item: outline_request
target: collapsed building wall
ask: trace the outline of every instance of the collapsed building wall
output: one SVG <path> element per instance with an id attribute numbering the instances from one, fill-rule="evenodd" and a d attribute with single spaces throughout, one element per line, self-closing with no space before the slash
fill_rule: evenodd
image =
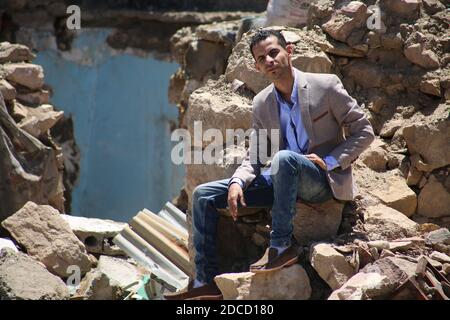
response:
<path id="1" fill-rule="evenodd" d="M 294 46 L 293 65 L 303 71 L 334 73 L 340 77 L 346 89 L 359 103 L 373 125 L 377 139 L 354 163 L 354 175 L 359 192 L 354 202 L 348 202 L 343 211 L 343 216 L 338 232 L 330 233 L 328 239 L 338 244 L 361 240 L 395 239 L 415 232 L 382 233 L 387 228 L 382 220 L 372 219 L 376 212 L 393 209 L 413 224 L 413 229 L 432 223 L 446 228 L 450 227 L 450 150 L 447 145 L 450 138 L 450 124 L 448 116 L 450 92 L 449 73 L 448 11 L 441 1 L 356 1 L 348 2 L 324 0 L 315 2 L 311 5 L 307 28 L 300 29 L 277 27 Z M 244 35 L 240 42 L 235 41 L 243 22 L 238 20 L 179 30 L 172 38 L 172 51 L 182 67 L 172 76 L 169 96 L 179 106 L 181 123 L 194 136 L 194 121 L 202 121 L 203 129 L 215 128 L 224 133 L 226 129 L 249 129 L 251 125 L 251 98 L 268 84 L 253 68 L 253 59 L 248 48 L 251 32 Z M 225 209 L 218 226 L 219 234 L 218 242 L 221 260 L 221 270 L 247 270 L 248 264 L 258 259 L 268 244 L 270 216 L 265 211 L 251 210 L 241 212 L 242 217 L 238 223 L 232 223 Z M 224 143 L 223 150 L 214 164 L 186 164 L 187 175 L 183 192 L 188 215 L 193 191 L 199 184 L 230 177 L 246 154 L 246 145 L 229 146 Z M 367 20 L 376 12 L 368 6 L 378 4 L 382 26 L 380 30 L 369 30 Z M 210 140 L 196 147 L 203 151 Z M 221 53 L 211 59 L 211 52 Z M 306 246 L 306 256 L 310 249 Z"/>

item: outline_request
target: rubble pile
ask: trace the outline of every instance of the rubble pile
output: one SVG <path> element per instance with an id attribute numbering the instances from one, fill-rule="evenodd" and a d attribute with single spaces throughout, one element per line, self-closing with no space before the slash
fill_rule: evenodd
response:
<path id="1" fill-rule="evenodd" d="M 317 0 L 311 6 L 307 27 L 301 29 L 277 27 L 294 46 L 293 65 L 303 71 L 335 73 L 341 78 L 347 91 L 357 100 L 373 125 L 377 138 L 353 165 L 358 192 L 354 201 L 343 203 L 334 200 L 318 205 L 299 203 L 294 221 L 294 235 L 301 246 L 299 264 L 266 274 L 248 273 L 249 264 L 260 258 L 269 242 L 270 226 L 270 211 L 266 209 L 240 209 L 238 222 L 233 222 L 227 209 L 220 212 L 218 232 L 219 267 L 222 273 L 214 279 L 226 299 L 315 299 L 348 300 L 383 299 L 448 299 L 450 295 L 450 166 L 449 73 L 448 11 L 439 0 L 381 0 L 376 2 L 382 13 L 380 29 L 369 29 L 366 22 L 374 15 L 373 1 L 351 1 Z M 124 299 L 136 292 L 151 272 L 125 255 L 126 246 L 139 233 L 146 241 L 136 242 L 135 258 L 139 258 L 149 242 L 159 251 L 168 250 L 171 259 L 188 275 L 193 264 L 191 220 L 189 209 L 186 215 L 189 237 L 172 238 L 174 229 L 143 210 L 127 225 L 120 223 L 64 216 L 62 177 L 63 154 L 48 132 L 63 115 L 48 104 L 42 68 L 32 64 L 33 54 L 25 46 L 2 43 L 0 47 L 0 145 L 2 157 L 0 171 L 5 178 L 0 184 L 0 222 L 11 238 L 0 238 L 0 299 Z M 195 121 L 202 121 L 202 130 L 215 129 L 226 135 L 226 129 L 250 129 L 252 97 L 268 83 L 254 70 L 248 43 L 253 31 L 246 32 L 252 21 L 232 20 L 180 28 L 171 39 L 172 56 L 181 65 L 170 81 L 169 97 L 180 109 L 180 127 L 186 128 L 193 138 Z M 212 164 L 188 164 L 183 196 L 176 205 L 189 208 L 193 189 L 198 185 L 213 180 L 230 177 L 245 154 L 249 142 L 245 139 L 234 146 L 222 141 L 224 150 Z M 193 139 L 193 150 L 203 150 L 208 147 L 208 141 L 197 142 Z M 152 226 L 156 226 L 170 241 L 156 237 Z M 183 251 L 175 246 L 181 238 Z"/>
<path id="2" fill-rule="evenodd" d="M 29 200 L 23 207 L 0 223 L 9 233 L 12 238 L 2 238 L 0 242 L 0 300 L 17 299 L 76 299 L 101 300 L 124 299 L 135 294 L 138 289 L 143 285 L 143 277 L 151 273 L 147 269 L 139 265 L 112 242 L 113 238 L 123 230 L 126 224 L 112 221 L 62 215 L 54 207 L 47 205 L 39 205 Z"/>
<path id="3" fill-rule="evenodd" d="M 343 204 L 337 202 L 313 207 L 304 203 L 298 203 L 298 213 L 294 220 L 295 236 L 303 246 L 301 264 L 308 274 L 312 290 L 305 298 L 318 299 L 396 299 L 401 298 L 438 299 L 448 295 L 448 266 L 445 261 L 450 252 L 443 235 L 437 244 L 430 242 L 435 233 L 444 234 L 450 226 L 450 168 L 449 71 L 448 12 L 441 1 L 377 1 L 382 26 L 377 30 L 368 28 L 367 20 L 375 15 L 374 1 L 350 1 L 319 0 L 312 3 L 307 27 L 301 29 L 281 27 L 270 27 L 281 30 L 286 39 L 294 45 L 293 65 L 303 71 L 334 73 L 340 77 L 346 89 L 358 102 L 373 125 L 377 138 L 353 165 L 358 194 L 354 201 Z M 195 121 L 202 121 L 202 129 L 215 128 L 222 132 L 228 129 L 249 129 L 251 125 L 251 98 L 268 84 L 253 68 L 253 59 L 249 50 L 249 40 L 254 31 L 242 32 L 245 22 L 239 20 L 181 29 L 171 38 L 172 53 L 182 67 L 172 77 L 168 96 L 180 108 L 180 126 L 188 129 L 192 137 Z M 264 295 L 251 295 L 264 287 L 251 279 L 254 275 L 245 273 L 249 264 L 257 260 L 268 245 L 271 215 L 265 210 L 242 209 L 238 223 L 232 223 L 227 210 L 220 210 L 218 247 L 223 272 L 238 272 L 238 274 L 224 274 L 215 278 L 219 287 L 228 297 L 264 299 Z M 235 159 L 244 159 L 248 140 L 234 146 L 223 145 L 225 151 L 211 164 L 187 164 L 185 190 L 189 208 L 193 189 L 199 184 L 230 177 L 238 165 Z M 199 61 L 209 61 L 208 52 L 222 52 L 213 62 L 197 67 Z M 209 141 L 192 146 L 203 151 Z M 283 298 L 292 298 L 296 294 L 288 289 Z M 211 51 L 201 50 L 208 45 Z M 197 59 L 191 59 L 194 51 Z"/>
<path id="4" fill-rule="evenodd" d="M 62 149 L 58 146 L 49 131 L 63 116 L 63 112 L 54 110 L 53 106 L 49 104 L 49 91 L 44 85 L 44 75 L 42 67 L 31 63 L 35 56 L 26 46 L 1 42 L 0 47 L 0 123 L 0 146 L 2 157 L 0 168 L 2 179 L 0 183 L 0 220 L 4 220 L 18 210 L 28 201 L 33 201 L 40 204 L 49 204 L 61 211 L 64 212 L 63 159 Z"/>

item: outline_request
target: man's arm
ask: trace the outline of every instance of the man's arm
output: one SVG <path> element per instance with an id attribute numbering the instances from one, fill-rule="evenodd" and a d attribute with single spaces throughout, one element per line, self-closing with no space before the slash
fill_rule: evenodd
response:
<path id="1" fill-rule="evenodd" d="M 348 127 L 349 131 L 349 137 L 335 148 L 328 156 L 335 158 L 342 169 L 348 168 L 351 164 L 371 143 L 375 137 L 372 126 L 361 109 L 358 105 L 355 99 L 350 96 L 343 86 L 341 81 L 337 76 L 333 75 L 332 79 L 332 83 L 328 93 L 328 101 L 331 105 L 331 110 L 334 116 L 340 125 Z"/>
<path id="2" fill-rule="evenodd" d="M 258 158 L 258 149 L 260 141 L 258 142 L 259 130 L 263 129 L 261 124 L 254 111 L 252 117 L 252 128 L 253 130 L 250 136 L 249 148 L 248 148 L 246 157 L 241 164 L 236 170 L 232 177 L 229 186 L 234 182 L 239 181 L 234 179 L 237 178 L 243 183 L 241 186 L 244 189 L 250 185 L 250 184 L 259 173 L 261 165 Z"/>

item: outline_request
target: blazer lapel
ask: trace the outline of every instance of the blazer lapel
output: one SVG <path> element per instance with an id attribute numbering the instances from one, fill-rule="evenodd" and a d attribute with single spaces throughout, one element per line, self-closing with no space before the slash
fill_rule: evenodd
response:
<path id="1" fill-rule="evenodd" d="M 310 95 L 308 83 L 305 74 L 299 70 L 295 69 L 299 80 L 298 83 L 298 96 L 301 113 L 302 121 L 309 138 L 309 148 L 314 140 L 312 124 L 310 113 L 310 99 L 309 95 Z"/>
<path id="2" fill-rule="evenodd" d="M 269 99 L 271 99 L 268 104 L 269 108 L 268 107 L 269 114 L 270 128 L 266 128 L 269 130 L 268 133 L 269 137 L 271 134 L 270 129 L 275 129 L 279 130 L 279 138 L 278 145 L 280 149 L 280 150 L 285 148 L 284 147 L 282 136 L 280 129 L 280 124 L 279 111 L 278 104 L 276 98 L 275 86 L 272 83 L 272 91 L 269 97 Z"/>

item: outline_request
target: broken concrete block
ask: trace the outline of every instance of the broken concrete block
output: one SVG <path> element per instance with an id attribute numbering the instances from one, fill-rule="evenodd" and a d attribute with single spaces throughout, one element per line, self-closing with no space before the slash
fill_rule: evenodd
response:
<path id="1" fill-rule="evenodd" d="M 38 137 L 45 133 L 55 125 L 64 115 L 64 111 L 54 111 L 53 106 L 46 104 L 40 106 L 36 108 L 32 108 L 26 107 L 27 113 L 26 117 L 22 119 L 18 125 L 22 129 L 35 137 Z"/>
<path id="2" fill-rule="evenodd" d="M 81 297 L 86 300 L 117 300 L 122 294 L 118 287 L 113 285 L 109 277 L 104 273 L 97 269 L 94 269 L 87 273 L 84 279 L 81 281 L 80 286 L 75 296 Z"/>
<path id="3" fill-rule="evenodd" d="M 121 232 L 127 223 L 117 222 L 111 220 L 91 218 L 73 216 L 62 214 L 61 217 L 66 221 L 67 221 L 71 229 L 75 234 L 84 244 L 88 252 L 93 253 L 97 253 L 114 256 L 120 255 L 127 256 L 124 252 L 111 241 L 117 234 Z"/>
<path id="4" fill-rule="evenodd" d="M 388 206 L 397 210 L 409 217 L 415 213 L 417 205 L 417 197 L 414 191 L 408 187 L 405 180 L 401 177 L 393 176 L 386 180 L 386 184 L 381 185 L 376 189 L 369 192 L 378 198 L 382 201 Z"/>
<path id="5" fill-rule="evenodd" d="M 82 275 L 90 270 L 91 264 L 89 257 L 83 244 L 75 235 L 71 230 L 67 222 L 62 218 L 57 210 L 50 206 L 46 205 L 38 205 L 29 201 L 17 212 L 2 222 L 2 226 L 10 232 L 14 239 L 26 248 L 28 254 L 34 257 L 41 262 L 53 273 L 62 277 L 67 277 L 72 273 L 67 271 L 69 266 L 78 266 Z"/>
<path id="6" fill-rule="evenodd" d="M 402 213 L 396 210 L 382 204 L 368 207 L 364 213 L 364 226 L 370 240 L 390 240 L 417 235 L 418 224 L 408 218 Z"/>
<path id="7" fill-rule="evenodd" d="M 418 198 L 418 214 L 422 216 L 438 218 L 439 217 L 450 216 L 450 194 L 444 186 L 438 181 L 434 175 L 431 175 L 427 182 L 421 191 Z"/>
<path id="8" fill-rule="evenodd" d="M 351 278 L 341 287 L 333 292 L 328 298 L 328 300 L 368 300 L 382 296 L 390 292 L 393 288 L 387 277 L 374 272 L 370 273 L 364 273 L 360 272 Z"/>
<path id="9" fill-rule="evenodd" d="M 0 64 L 7 62 L 18 62 L 29 61 L 34 60 L 35 56 L 28 47 L 20 44 L 12 44 L 8 42 L 2 42 L 0 45 Z"/>
<path id="10" fill-rule="evenodd" d="M 101 255 L 98 264 L 98 270 L 109 278 L 110 284 L 111 286 L 115 286 L 122 290 L 128 287 L 128 289 L 132 290 L 138 287 L 139 283 L 138 284 L 144 273 L 135 266 L 123 259 Z M 137 283 L 132 286 L 129 286 L 134 283 Z"/>
<path id="11" fill-rule="evenodd" d="M 42 87 L 44 83 L 44 75 L 42 66 L 26 63 L 12 63 L 10 64 L 6 64 L 2 66 L 2 73 L 3 77 L 10 81 L 24 86 L 32 90 L 36 90 Z"/>
<path id="12" fill-rule="evenodd" d="M 350 264 L 346 261 L 344 256 L 337 251 L 329 244 L 324 243 L 320 243 L 312 246 L 310 261 L 312 265 L 322 279 L 334 290 L 338 289 L 340 287 L 350 278 L 355 274 L 355 271 Z"/>
<path id="13" fill-rule="evenodd" d="M 48 271 L 37 261 L 23 253 L 19 252 L 15 252 L 9 249 L 0 249 L 0 300 L 56 300 L 67 299 L 69 295 L 68 289 L 62 280 Z"/>
<path id="14" fill-rule="evenodd" d="M 215 281 L 223 295 L 224 300 L 265 300 L 269 299 L 278 300 L 306 300 L 310 298 L 311 294 L 311 289 L 309 279 L 305 270 L 300 265 L 296 264 L 295 265 L 272 272 L 262 273 L 254 273 L 250 272 L 221 274 L 215 277 Z"/>
<path id="15" fill-rule="evenodd" d="M 295 237 L 299 244 L 303 245 L 315 241 L 322 241 L 325 239 L 334 237 L 338 230 L 342 217 L 342 213 L 344 206 L 344 204 L 333 199 L 319 204 L 314 204 L 301 202 L 297 202 L 296 207 L 296 214 L 292 220 L 294 230 L 293 232 Z"/>

